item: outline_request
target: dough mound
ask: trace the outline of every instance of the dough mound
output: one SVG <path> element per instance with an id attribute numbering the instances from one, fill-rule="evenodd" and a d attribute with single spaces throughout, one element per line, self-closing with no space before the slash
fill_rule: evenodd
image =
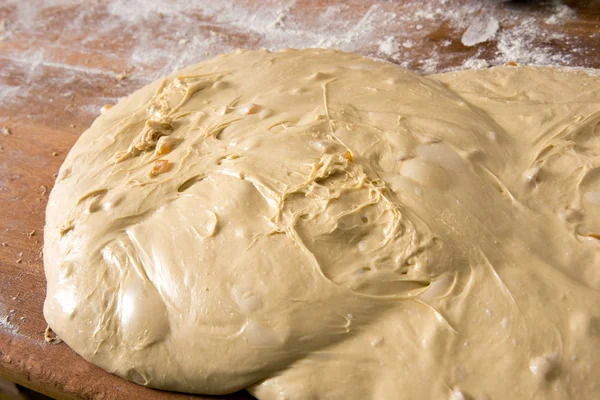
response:
<path id="1" fill-rule="evenodd" d="M 44 259 L 48 288 L 43 312 L 51 328 L 82 357 L 110 372 L 149 387 L 196 393 L 223 394 L 246 388 L 259 399 L 589 399 L 600 398 L 600 81 L 594 71 L 536 67 L 504 67 L 423 77 L 395 66 L 336 51 L 316 50 L 238 51 L 187 68 L 135 92 L 101 115 L 79 139 L 62 166 L 49 200 L 44 240 Z"/>

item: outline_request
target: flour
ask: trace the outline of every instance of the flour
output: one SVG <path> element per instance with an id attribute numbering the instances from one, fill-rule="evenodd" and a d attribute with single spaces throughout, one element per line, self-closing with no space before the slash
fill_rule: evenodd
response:
<path id="1" fill-rule="evenodd" d="M 570 65 L 571 56 L 567 54 L 557 54 L 552 49 L 536 43 L 540 38 L 549 38 L 550 36 L 540 29 L 533 18 L 528 18 L 509 30 L 501 31 L 499 35 L 495 63 L 516 62 L 520 64 L 551 65 Z"/>
<path id="2" fill-rule="evenodd" d="M 12 31 L 9 29 L 8 24 L 6 20 L 0 20 L 0 41 L 2 41 L 7 40 L 12 38 Z"/>
<path id="3" fill-rule="evenodd" d="M 385 39 L 378 42 L 379 46 L 379 51 L 383 54 L 389 57 L 396 58 L 399 51 L 399 44 L 394 36 L 386 36 Z"/>
<path id="4" fill-rule="evenodd" d="M 471 58 L 466 61 L 465 62 L 462 66 L 465 69 L 482 69 L 487 68 L 490 66 L 489 62 L 484 59 Z"/>
<path id="5" fill-rule="evenodd" d="M 499 21 L 495 17 L 488 15 L 484 15 L 474 20 L 464 33 L 461 39 L 462 44 L 466 46 L 473 46 L 477 44 L 485 42 L 493 38 L 499 29 L 500 28 Z"/>
<path id="6" fill-rule="evenodd" d="M 0 20 L 0 39 L 4 44 L 33 42 L 35 51 L 22 51 L 23 46 L 6 47 L 0 55 L 0 104 L 18 108 L 29 102 L 33 93 L 43 92 L 49 102 L 64 93 L 47 92 L 47 86 L 58 89 L 80 80 L 91 85 L 120 85 L 118 77 L 127 72 L 129 86 L 91 100 L 94 104 L 78 104 L 83 113 L 97 114 L 101 106 L 118 101 L 116 95 L 124 95 L 132 89 L 185 66 L 242 46 L 268 49 L 326 47 L 352 52 L 389 61 L 425 74 L 464 68 L 481 68 L 513 61 L 524 64 L 572 65 L 576 56 L 593 50 L 570 45 L 572 38 L 555 34 L 557 25 L 567 22 L 574 17 L 574 11 L 556 0 L 549 8 L 541 9 L 535 18 L 506 8 L 503 2 L 455 0 L 400 2 L 367 2 L 357 5 L 320 3 L 310 7 L 294 0 L 264 4 L 239 0 L 214 2 L 118 0 L 82 4 L 68 0 L 47 0 L 40 6 L 27 1 L 7 0 L 7 6 L 15 9 L 14 17 Z M 72 62 L 78 54 L 89 55 L 90 60 L 101 59 L 96 63 Z M 454 52 L 461 42 L 469 50 L 459 59 Z M 67 23 L 60 22 L 61 14 L 55 10 L 68 10 Z M 59 35 L 53 35 L 58 26 L 64 26 Z M 442 41 L 434 37 L 443 28 Z M 19 75 L 17 82 L 8 78 Z M 544 45 L 551 40 L 556 46 Z"/>
<path id="7" fill-rule="evenodd" d="M 438 69 L 439 63 L 439 55 L 435 53 L 432 57 L 422 60 L 421 65 L 421 70 L 426 74 L 431 74 L 435 73 Z"/>
<path id="8" fill-rule="evenodd" d="M 14 333 L 19 331 L 19 330 L 18 326 L 14 325 L 12 321 L 16 312 L 15 310 L 10 310 L 4 316 L 0 317 L 0 327 L 1 327 Z"/>
<path id="9" fill-rule="evenodd" d="M 569 19 L 574 18 L 575 14 L 574 10 L 563 4 L 556 3 L 554 7 L 554 13 L 549 17 L 545 21 L 546 24 L 556 25 L 564 22 Z"/>

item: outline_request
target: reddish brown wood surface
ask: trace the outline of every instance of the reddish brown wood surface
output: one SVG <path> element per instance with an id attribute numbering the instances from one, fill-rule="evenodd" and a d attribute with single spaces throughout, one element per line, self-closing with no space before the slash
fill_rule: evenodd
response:
<path id="1" fill-rule="evenodd" d="M 58 168 L 72 145 L 96 116 L 101 105 L 110 103 L 174 68 L 238 47 L 334 47 L 388 60 L 421 71 L 440 71 L 463 66 L 467 59 L 487 60 L 491 65 L 509 61 L 506 45 L 524 35 L 526 39 L 524 61 L 549 60 L 554 64 L 600 68 L 600 5 L 598 1 L 569 1 L 572 11 L 529 1 L 491 2 L 449 0 L 444 3 L 436 1 L 389 2 L 369 1 L 332 2 L 299 0 L 286 3 L 241 1 L 201 2 L 192 9 L 162 1 L 132 4 L 126 1 L 55 2 L 0 1 L 0 129 L 7 128 L 0 139 L 0 376 L 58 398 L 138 399 L 147 398 L 181 398 L 190 396 L 150 390 L 122 380 L 87 363 L 64 344 L 47 344 L 44 340 L 45 323 L 42 313 L 45 285 L 41 254 L 45 205 Z M 471 19 L 483 13 L 494 13 L 500 21 L 500 31 L 496 37 L 472 47 L 462 46 L 460 39 Z M 227 398 L 249 398 L 245 393 Z"/>

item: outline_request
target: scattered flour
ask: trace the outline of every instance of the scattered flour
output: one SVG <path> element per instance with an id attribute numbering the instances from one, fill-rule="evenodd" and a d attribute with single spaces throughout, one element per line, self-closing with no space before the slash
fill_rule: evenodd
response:
<path id="1" fill-rule="evenodd" d="M 0 327 L 1 327 L 14 333 L 19 331 L 18 327 L 12 323 L 16 311 L 14 310 L 10 310 L 5 315 L 0 317 Z"/>
<path id="2" fill-rule="evenodd" d="M 484 59 L 471 58 L 464 62 L 462 66 L 462 67 L 466 69 L 481 69 L 488 68 L 490 65 L 488 61 Z"/>
<path id="3" fill-rule="evenodd" d="M 414 42 L 411 40 L 407 40 L 402 43 L 402 46 L 406 48 L 410 48 L 414 47 Z"/>
<path id="4" fill-rule="evenodd" d="M 554 7 L 554 13 L 549 17 L 545 21 L 546 24 L 554 25 L 562 23 L 574 17 L 575 13 L 573 9 L 564 4 L 556 3 Z"/>
<path id="5" fill-rule="evenodd" d="M 431 57 L 423 60 L 421 64 L 421 70 L 426 74 L 432 74 L 438 71 L 439 59 L 439 54 L 435 54 Z"/>
<path id="6" fill-rule="evenodd" d="M 379 51 L 386 56 L 394 58 L 397 54 L 399 50 L 399 44 L 394 36 L 386 36 L 385 39 L 378 42 L 379 46 Z"/>
<path id="7" fill-rule="evenodd" d="M 495 63 L 516 62 L 520 64 L 553 65 L 569 65 L 572 57 L 568 54 L 562 54 L 556 53 L 550 48 L 538 43 L 539 38 L 547 38 L 549 35 L 541 31 L 534 18 L 527 18 L 511 29 L 505 31 L 501 31 L 498 38 L 497 50 Z"/>
<path id="8" fill-rule="evenodd" d="M 494 37 L 500 28 L 499 21 L 494 17 L 490 15 L 484 15 L 475 19 L 462 36 L 461 41 L 464 46 L 471 46 L 488 41 Z"/>
<path id="9" fill-rule="evenodd" d="M 0 41 L 9 40 L 12 36 L 12 31 L 8 28 L 8 24 L 6 20 L 0 20 Z"/>
<path id="10" fill-rule="evenodd" d="M 75 84 L 104 85 L 119 85 L 118 77 L 127 72 L 129 82 L 138 87 L 184 66 L 242 46 L 269 49 L 322 47 L 340 49 L 390 61 L 425 74 L 464 68 L 482 68 L 511 61 L 547 65 L 572 65 L 574 56 L 595 50 L 568 45 L 573 38 L 556 34 L 556 26 L 574 17 L 573 10 L 557 1 L 539 11 L 537 18 L 506 8 L 505 3 L 493 0 L 431 0 L 404 2 L 369 2 L 354 4 L 320 2 L 308 8 L 304 2 L 294 0 L 264 3 L 239 0 L 223 1 L 111 0 L 82 3 L 72 0 L 46 0 L 39 5 L 21 0 L 5 0 L 6 6 L 16 11 L 0 22 L 0 40 L 4 40 L 4 49 L 0 56 L 0 104 L 17 106 L 29 103 L 31 96 L 40 92 L 40 87 L 62 88 Z M 131 86 L 94 99 L 94 104 L 79 105 L 81 112 L 96 114 L 102 105 L 112 103 L 131 90 Z M 466 50 L 460 59 L 452 49 L 461 41 Z M 72 64 L 81 54 L 90 56 L 90 63 Z M 68 16 L 67 22 L 56 21 L 63 16 L 56 10 L 65 10 Z M 46 93 L 49 102 L 64 94 Z M 35 50 L 23 51 L 23 46 L 10 46 L 13 41 Z M 60 36 L 49 34 L 55 31 L 58 23 L 61 28 Z M 94 55 L 100 55 L 101 62 L 94 63 Z M 545 45 L 550 39 L 554 46 Z"/>

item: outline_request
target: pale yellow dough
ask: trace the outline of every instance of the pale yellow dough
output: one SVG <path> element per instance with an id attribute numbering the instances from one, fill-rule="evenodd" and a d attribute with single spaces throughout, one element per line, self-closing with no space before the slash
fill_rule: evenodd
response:
<path id="1" fill-rule="evenodd" d="M 98 118 L 76 143 L 62 166 L 48 204 L 44 252 L 48 291 L 43 313 L 54 332 L 85 359 L 113 373 L 151 387 L 197 393 L 227 393 L 246 388 L 260 399 L 599 399 L 600 395 L 600 82 L 597 73 L 545 67 L 503 67 L 422 77 L 395 66 L 331 50 L 238 51 L 186 68 L 129 96 Z"/>

